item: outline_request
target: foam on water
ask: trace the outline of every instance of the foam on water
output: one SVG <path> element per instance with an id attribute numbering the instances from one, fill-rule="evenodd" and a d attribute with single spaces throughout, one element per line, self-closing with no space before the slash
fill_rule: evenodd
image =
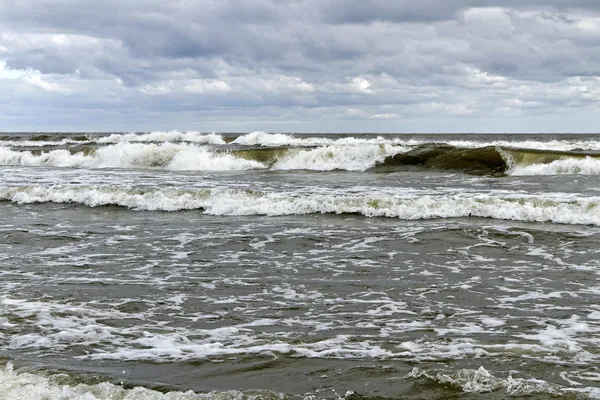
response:
<path id="1" fill-rule="evenodd" d="M 14 146 L 27 147 L 35 147 L 54 146 L 77 145 L 83 145 L 88 144 L 93 142 L 89 140 L 75 140 L 66 138 L 59 141 L 28 140 L 4 140 L 0 141 L 0 145 L 8 147 Z"/>
<path id="2" fill-rule="evenodd" d="M 547 164 L 538 164 L 523 166 L 517 165 L 511 168 L 508 172 L 509 175 L 518 176 L 558 175 L 574 174 L 587 175 L 600 175 L 600 159 L 589 157 L 583 158 L 568 158 L 560 160 L 557 160 Z"/>
<path id="3" fill-rule="evenodd" d="M 326 136 L 314 137 L 297 137 L 287 134 L 270 133 L 259 131 L 239 136 L 232 143 L 240 145 L 265 146 L 328 146 L 332 145 L 357 146 L 369 144 L 404 146 L 415 147 L 432 142 L 422 139 L 406 139 L 402 137 L 381 135 L 376 137 L 352 137 L 330 138 Z M 593 150 L 600 150 L 600 141 L 592 140 L 525 140 L 521 141 L 515 140 L 494 140 L 490 141 L 480 140 L 454 140 L 450 138 L 446 140 L 439 137 L 434 142 L 461 148 L 475 148 L 493 146 L 526 149 L 532 149 L 552 151 Z"/>
<path id="4" fill-rule="evenodd" d="M 54 376 L 47 376 L 25 372 L 16 372 L 13 367 L 10 363 L 4 368 L 0 369 L 0 392 L 3 400 L 38 400 L 42 399 L 63 400 L 234 400 L 285 399 L 284 395 L 268 391 L 230 391 L 201 393 L 172 391 L 164 393 L 141 387 L 129 389 L 106 382 L 95 384 L 66 384 L 61 381 L 68 377 L 63 374 Z"/>
<path id="5" fill-rule="evenodd" d="M 276 146 L 289 145 L 310 145 L 307 140 L 294 138 L 293 136 L 282 134 L 271 134 L 260 131 L 256 131 L 245 135 L 241 135 L 232 142 L 233 144 L 246 145 Z"/>
<path id="6" fill-rule="evenodd" d="M 226 144 L 221 135 L 214 133 L 207 134 L 195 131 L 183 132 L 176 131 L 162 132 L 159 131 L 142 134 L 133 133 L 123 134 L 112 134 L 108 136 L 98 138 L 96 141 L 100 143 L 139 142 L 192 142 L 200 144 L 205 144 L 222 145 Z"/>
<path id="7" fill-rule="evenodd" d="M 73 154 L 67 150 L 63 149 L 40 153 L 15 151 L 7 147 L 0 147 L 0 165 L 21 166 L 45 166 L 91 168 L 158 168 L 170 170 L 185 170 L 230 171 L 257 169 L 266 169 L 270 166 L 255 160 L 238 157 L 232 152 L 218 151 L 205 146 L 186 143 L 136 143 L 124 141 L 111 145 L 101 147 L 90 153 L 78 152 Z M 271 169 L 280 170 L 311 170 L 326 171 L 334 169 L 356 171 L 363 171 L 374 166 L 388 156 L 407 150 L 403 147 L 386 145 L 365 145 L 363 146 L 329 146 L 315 149 L 291 151 L 275 162 Z"/>
<path id="8" fill-rule="evenodd" d="M 91 168 L 156 168 L 169 170 L 220 171 L 234 171 L 258 169 L 329 171 L 333 170 L 366 171 L 380 164 L 386 164 L 393 156 L 416 149 L 427 142 L 420 140 L 378 137 L 373 138 L 351 137 L 336 138 L 318 137 L 295 137 L 290 135 L 255 132 L 237 137 L 230 148 L 218 134 L 204 134 L 197 132 L 182 132 L 172 131 L 141 134 L 113 134 L 109 136 L 93 137 L 89 140 L 104 144 L 93 149 L 89 143 L 64 139 L 51 145 L 85 144 L 86 148 L 60 149 L 42 152 L 18 151 L 11 146 L 20 142 L 7 142 L 0 146 L 0 165 Z M 511 156 L 503 155 L 510 167 L 507 173 L 515 176 L 530 175 L 582 174 L 600 175 L 600 160 L 592 157 L 580 158 L 557 154 L 552 157 L 564 157 L 553 162 L 527 165 L 511 162 Z M 591 143 L 574 143 L 562 141 L 548 143 L 532 141 L 522 142 L 507 142 L 447 141 L 443 142 L 459 148 L 483 148 L 487 146 L 514 147 L 563 151 L 575 148 L 595 148 Z M 255 149 L 239 151 L 240 146 L 286 147 L 272 154 L 252 153 Z M 451 156 L 450 161 L 438 168 L 455 168 Z M 33 146 L 40 146 L 47 142 L 25 141 Z M 456 168 L 469 166 L 468 156 L 465 163 L 458 163 Z"/>
<path id="9" fill-rule="evenodd" d="M 231 144 L 250 146 L 262 146 L 266 147 L 281 146 L 306 147 L 319 146 L 351 146 L 374 145 L 387 145 L 414 146 L 426 143 L 418 140 L 404 140 L 399 138 L 379 136 L 375 137 L 338 137 L 330 138 L 326 136 L 309 136 L 297 137 L 288 134 L 270 133 L 260 131 L 257 131 L 237 137 Z"/>
<path id="10" fill-rule="evenodd" d="M 382 162 L 386 157 L 406 151 L 407 149 L 402 147 L 387 145 L 377 145 L 367 144 L 362 146 L 328 146 L 291 153 L 275 163 L 271 168 L 275 170 L 310 170 L 325 171 L 336 170 L 363 171 L 373 167 L 378 163 Z"/>
<path id="11" fill-rule="evenodd" d="M 498 378 L 482 367 L 478 369 L 463 369 L 455 372 L 437 371 L 431 371 L 415 368 L 408 374 L 407 378 L 418 379 L 425 378 L 443 384 L 449 384 L 459 388 L 463 391 L 469 393 L 485 393 L 502 391 L 511 396 L 518 395 L 522 396 L 527 395 L 546 393 L 547 394 L 562 394 L 563 388 L 557 385 L 552 385 L 542 380 L 534 379 L 513 379 L 510 375 L 506 378 Z"/>
<path id="12" fill-rule="evenodd" d="M 595 150 L 600 150 L 600 141 L 590 140 L 586 140 L 582 141 L 578 140 L 560 140 L 540 141 L 536 140 L 514 141 L 503 140 L 485 141 L 453 140 L 444 141 L 442 142 L 452 146 L 464 148 L 472 148 L 492 146 L 520 149 L 533 149 L 551 151 Z M 416 144 L 415 140 L 412 144 Z"/>
<path id="13" fill-rule="evenodd" d="M 385 217 L 409 220 L 445 218 L 478 217 L 520 221 L 574 224 L 600 225 L 600 198 L 560 194 L 531 195 L 519 194 L 494 194 L 414 195 L 396 196 L 383 194 L 361 195 L 307 193 L 303 191 L 273 192 L 221 188 L 192 190 L 151 188 L 139 189 L 111 186 L 29 186 L 25 187 L 0 187 L 0 199 L 21 204 L 46 202 L 83 204 L 88 206 L 117 205 L 141 211 L 171 211 L 201 209 L 212 215 L 264 215 L 271 216 L 325 213 L 338 214 L 358 214 L 369 217 Z"/>
<path id="14" fill-rule="evenodd" d="M 221 152 L 214 152 L 207 148 L 189 144 L 162 143 L 158 144 L 120 142 L 116 144 L 102 147 L 87 155 L 82 152 L 72 154 L 67 150 L 58 150 L 37 154 L 28 151 L 22 152 L 15 151 L 5 147 L 0 147 L 0 165 L 27 166 L 50 166 L 88 168 L 162 168 L 172 170 L 243 170 L 267 167 L 261 163 L 256 161 L 238 158 L 230 154 Z"/>

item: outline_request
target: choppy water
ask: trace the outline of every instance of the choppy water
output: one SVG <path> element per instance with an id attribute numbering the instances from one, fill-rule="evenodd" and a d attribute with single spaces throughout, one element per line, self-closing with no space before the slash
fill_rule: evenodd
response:
<path id="1" fill-rule="evenodd" d="M 172 132 L 140 134 L 7 134 L 0 138 L 0 365 L 0 399 L 101 399 L 382 398 L 430 399 L 530 397 L 537 398 L 600 398 L 600 158 L 600 136 L 590 135 L 403 135 L 399 136 L 285 135 L 257 132 L 241 136 Z"/>

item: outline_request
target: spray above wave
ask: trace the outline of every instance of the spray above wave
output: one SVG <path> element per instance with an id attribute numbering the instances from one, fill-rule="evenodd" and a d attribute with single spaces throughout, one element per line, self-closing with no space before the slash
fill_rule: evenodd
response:
<path id="1" fill-rule="evenodd" d="M 22 187 L 0 187 L 0 200 L 22 204 L 50 202 L 61 203 L 75 203 L 93 207 L 111 205 L 124 207 L 140 211 L 162 211 L 201 210 L 210 215 L 263 215 L 268 216 L 322 214 L 356 214 L 368 217 L 384 217 L 408 220 L 448 218 L 477 217 L 519 221 L 593 225 L 600 226 L 600 197 L 580 197 L 564 194 L 529 195 L 519 194 L 506 194 L 394 196 L 384 194 L 364 195 L 307 193 L 303 191 L 291 192 L 270 192 L 221 188 L 191 190 L 155 188 L 140 189 L 105 186 L 26 186 Z"/>

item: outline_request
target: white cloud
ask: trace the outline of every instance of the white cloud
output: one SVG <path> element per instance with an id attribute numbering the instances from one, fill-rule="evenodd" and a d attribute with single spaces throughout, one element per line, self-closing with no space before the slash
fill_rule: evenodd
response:
<path id="1" fill-rule="evenodd" d="M 47 92 L 67 93 L 67 91 L 62 88 L 57 83 L 51 82 L 45 80 L 38 74 L 32 72 L 28 72 L 20 77 L 21 81 L 27 84 L 41 89 Z"/>
<path id="2" fill-rule="evenodd" d="M 17 79 L 25 74 L 28 71 L 17 70 L 11 69 L 6 66 L 6 62 L 4 61 L 0 61 L 0 79 Z"/>
<path id="3" fill-rule="evenodd" d="M 227 92 L 231 91 L 230 85 L 225 82 L 218 80 L 210 80 L 210 81 L 198 79 L 192 79 L 190 82 L 184 85 L 183 90 L 190 93 L 220 92 Z"/>
<path id="4" fill-rule="evenodd" d="M 371 83 L 366 79 L 362 77 L 356 77 L 351 80 L 350 86 L 351 90 L 356 92 L 363 93 L 368 93 L 368 94 L 372 93 L 371 87 Z"/>
<path id="5" fill-rule="evenodd" d="M 209 93 L 228 92 L 232 90 L 231 86 L 227 83 L 219 80 L 187 79 L 185 80 L 172 80 L 159 82 L 145 85 L 140 88 L 141 92 L 148 95 L 157 95 L 173 93 L 188 93 L 192 94 Z"/>
<path id="6" fill-rule="evenodd" d="M 395 119 L 401 117 L 397 114 L 393 113 L 378 113 L 372 115 L 371 118 L 378 119 Z"/>
<path id="7" fill-rule="evenodd" d="M 312 92 L 315 90 L 314 85 L 305 82 L 301 79 L 297 77 L 293 76 L 288 76 L 280 75 L 270 79 L 266 79 L 260 80 L 265 89 L 271 92 Z"/>

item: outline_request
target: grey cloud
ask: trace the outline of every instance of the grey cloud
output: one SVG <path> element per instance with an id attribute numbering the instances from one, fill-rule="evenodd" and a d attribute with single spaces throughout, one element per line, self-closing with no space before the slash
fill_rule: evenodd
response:
<path id="1" fill-rule="evenodd" d="M 432 22 L 456 19 L 461 10 L 474 7 L 500 7 L 518 9 L 571 10 L 575 9 L 588 10 L 600 10 L 600 3 L 593 0 L 533 0 L 529 1 L 517 0 L 465 0 L 459 1 L 437 0 L 326 0 L 321 3 L 321 10 L 324 20 L 333 23 L 370 23 L 375 21 L 398 22 Z"/>
<path id="2" fill-rule="evenodd" d="M 591 93 L 599 82 L 588 81 L 588 94 L 569 88 L 568 78 L 600 75 L 600 26 L 591 17 L 598 16 L 600 5 L 597 1 L 435 0 L 248 0 L 243 2 L 231 0 L 129 1 L 22 0 L 0 7 L 0 57 L 11 69 L 40 71 L 44 78 L 66 89 L 53 93 L 41 93 L 42 98 L 69 109 L 103 109 L 121 111 L 147 110 L 167 118 L 197 109 L 203 116 L 210 112 L 233 119 L 254 116 L 268 109 L 270 118 L 291 113 L 301 118 L 340 118 L 346 108 L 364 110 L 353 116 L 407 115 L 414 119 L 431 112 L 447 116 L 449 110 L 482 118 L 508 106 L 519 107 L 533 115 L 557 104 L 567 107 L 587 107 L 599 100 Z M 44 90 L 21 81 L 10 88 L 25 105 L 34 92 Z M 351 86 L 354 78 L 366 79 L 371 87 L 362 92 Z M 200 89 L 188 90 L 190 82 L 200 84 Z M 106 96 L 116 99 L 106 104 Z"/>

